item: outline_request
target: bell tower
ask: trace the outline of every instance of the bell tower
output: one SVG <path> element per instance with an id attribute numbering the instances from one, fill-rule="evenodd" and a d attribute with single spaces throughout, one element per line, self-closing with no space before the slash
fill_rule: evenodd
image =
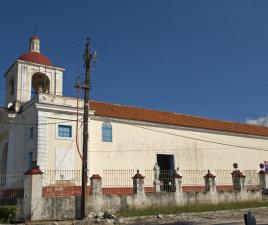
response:
<path id="1" fill-rule="evenodd" d="M 30 101 L 39 93 L 54 95 L 62 95 L 63 75 L 64 69 L 59 67 L 54 66 L 49 58 L 40 52 L 40 40 L 38 36 L 34 35 L 30 38 L 29 45 L 29 51 L 19 56 L 17 60 L 10 67 L 5 74 L 6 85 L 5 102 L 5 107 L 6 107 L 15 111 L 18 112 L 24 104 Z"/>

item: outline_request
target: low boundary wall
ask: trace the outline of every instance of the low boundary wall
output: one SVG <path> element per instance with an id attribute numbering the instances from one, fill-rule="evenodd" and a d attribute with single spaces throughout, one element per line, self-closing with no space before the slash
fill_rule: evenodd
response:
<path id="1" fill-rule="evenodd" d="M 136 174 L 132 177 L 133 181 L 133 186 L 128 189 L 126 194 L 111 194 L 112 191 L 107 188 L 102 186 L 102 178 L 94 173 L 90 179 L 90 184 L 88 191 L 86 209 L 87 213 L 94 211 L 107 211 L 112 213 L 121 210 L 136 208 L 145 208 L 155 206 L 159 206 L 172 205 L 181 206 L 189 204 L 216 204 L 224 202 L 262 201 L 262 194 L 267 188 L 266 178 L 268 178 L 268 174 L 263 172 L 259 173 L 260 179 L 263 183 L 260 187 L 252 185 L 250 186 L 245 184 L 245 176 L 236 168 L 232 173 L 232 178 L 233 186 L 217 186 L 215 180 L 215 176 L 209 172 L 203 177 L 204 181 L 204 186 L 192 186 L 199 189 L 195 191 L 191 190 L 185 190 L 182 184 L 182 177 L 177 173 L 173 173 L 172 179 L 169 178 L 166 183 L 170 188 L 166 191 L 162 189 L 161 182 L 156 175 L 154 182 L 154 187 L 145 186 L 144 177 L 140 174 L 138 169 Z M 16 202 L 18 209 L 17 218 L 34 221 L 39 220 L 53 220 L 74 219 L 80 217 L 81 198 L 78 195 L 79 190 L 71 188 L 73 196 L 54 196 L 59 194 L 60 190 L 52 186 L 45 189 L 42 185 L 42 171 L 37 167 L 35 167 L 25 173 L 24 186 L 24 197 Z M 68 188 L 61 190 L 68 193 Z"/>
<path id="2" fill-rule="evenodd" d="M 181 206 L 188 204 L 205 204 L 203 203 L 215 204 L 223 202 L 230 202 L 262 200 L 261 191 L 233 191 L 231 192 L 213 192 L 215 193 L 207 192 L 170 192 L 148 193 L 141 195 L 137 194 L 129 195 L 88 195 L 87 200 L 87 213 L 93 211 L 97 212 L 102 211 L 107 211 L 113 213 L 119 210 L 138 208 L 144 208 L 154 206 L 174 205 Z M 77 196 L 70 196 L 66 197 L 62 197 L 40 198 L 38 203 L 33 212 L 31 220 L 53 220 L 74 219 L 80 217 L 80 208 L 81 198 Z M 22 202 L 18 202 L 18 206 L 21 207 Z"/>

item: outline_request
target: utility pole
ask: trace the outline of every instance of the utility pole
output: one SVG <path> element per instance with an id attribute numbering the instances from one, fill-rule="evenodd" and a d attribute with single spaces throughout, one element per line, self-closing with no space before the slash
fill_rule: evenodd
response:
<path id="1" fill-rule="evenodd" d="M 90 50 L 89 42 L 89 38 L 88 37 L 85 46 L 85 51 L 83 56 L 85 69 L 85 79 L 84 84 L 75 84 L 75 88 L 79 88 L 84 89 L 84 103 L 83 124 L 83 145 L 82 166 L 82 181 L 81 202 L 81 215 L 82 219 L 86 217 L 86 206 L 87 188 L 88 174 L 87 176 L 88 170 L 88 129 L 89 111 L 89 107 L 90 81 L 90 77 L 91 61 L 92 59 L 95 63 L 96 56 L 96 52 L 91 53 Z"/>

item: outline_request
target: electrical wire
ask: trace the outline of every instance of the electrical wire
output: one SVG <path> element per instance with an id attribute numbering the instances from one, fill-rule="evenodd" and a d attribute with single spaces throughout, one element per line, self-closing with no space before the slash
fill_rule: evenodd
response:
<path id="1" fill-rule="evenodd" d="M 78 119 L 73 120 L 69 119 L 61 119 L 61 120 L 57 122 L 41 123 L 21 123 L 13 122 L 15 123 L 9 122 L 5 122 L 1 121 L 0 124 L 13 125 L 28 126 L 32 126 L 47 125 L 53 125 L 61 123 L 65 123 L 66 121 L 69 122 L 76 122 L 77 120 Z M 82 122 L 82 120 L 78 120 L 81 122 Z"/>
<path id="2" fill-rule="evenodd" d="M 128 124 L 128 125 L 138 127 L 142 129 L 149 130 L 155 132 L 161 133 L 163 134 L 175 136 L 198 141 L 214 144 L 227 146 L 230 147 L 234 147 L 247 149 L 261 151 L 268 151 L 268 149 L 265 149 L 247 146 L 232 144 L 224 143 L 220 141 L 214 141 L 200 138 L 192 137 L 185 135 L 181 135 L 168 132 L 164 131 L 161 131 L 150 128 L 145 127 L 137 125 L 132 125 Z M 4 122 L 0 122 L 0 124 L 14 125 L 29 126 L 52 125 L 64 123 L 67 121 L 70 122 L 76 122 L 77 124 L 77 119 L 73 120 L 67 119 L 61 119 L 61 121 L 54 122 L 48 123 L 20 123 Z M 82 122 L 82 120 L 78 120 L 81 122 Z"/>
<path id="3" fill-rule="evenodd" d="M 59 170 L 59 169 L 61 166 L 64 160 L 67 155 L 68 151 L 69 152 L 74 141 L 74 138 L 70 143 L 66 150 L 66 151 L 62 159 L 59 164 L 59 165 L 56 169 L 56 171 Z M 39 205 L 42 198 L 41 196 L 37 201 L 35 206 L 31 215 L 33 215 L 38 207 L 38 205 Z M 56 174 L 55 172 L 48 182 L 48 186 L 50 186 L 56 175 Z M 80 126 L 80 130 L 82 125 L 82 123 Z"/>
<path id="4" fill-rule="evenodd" d="M 217 141 L 212 141 L 204 139 L 191 137 L 185 135 L 181 135 L 168 132 L 164 131 L 161 131 L 150 128 L 145 127 L 137 125 L 131 125 L 129 126 L 134 126 L 143 129 L 148 130 L 159 133 L 170 135 L 178 137 L 182 137 L 182 138 L 194 140 L 208 143 L 222 145 L 230 147 L 234 147 L 247 149 L 259 151 L 268 151 L 268 149 L 265 149 L 253 147 L 238 145 L 234 144 L 230 144 Z"/>

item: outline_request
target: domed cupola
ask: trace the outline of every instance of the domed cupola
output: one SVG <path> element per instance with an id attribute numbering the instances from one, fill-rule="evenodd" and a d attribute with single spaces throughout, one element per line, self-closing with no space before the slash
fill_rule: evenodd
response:
<path id="1" fill-rule="evenodd" d="M 64 69 L 59 67 L 54 66 L 48 57 L 40 53 L 40 40 L 38 36 L 34 35 L 30 38 L 29 45 L 29 51 L 21 55 L 11 66 L 4 75 L 6 80 L 6 85 L 7 85 L 5 97 L 5 104 L 7 108 L 14 109 L 17 113 L 21 109 L 22 105 L 33 99 L 37 95 L 42 95 L 46 94 L 51 95 L 62 95 L 63 81 L 63 73 Z"/>
<path id="2" fill-rule="evenodd" d="M 51 61 L 48 57 L 40 53 L 40 40 L 38 36 L 34 35 L 30 38 L 29 48 L 29 52 L 23 54 L 17 59 L 24 61 L 40 64 L 42 65 L 53 66 L 52 62 Z"/>

